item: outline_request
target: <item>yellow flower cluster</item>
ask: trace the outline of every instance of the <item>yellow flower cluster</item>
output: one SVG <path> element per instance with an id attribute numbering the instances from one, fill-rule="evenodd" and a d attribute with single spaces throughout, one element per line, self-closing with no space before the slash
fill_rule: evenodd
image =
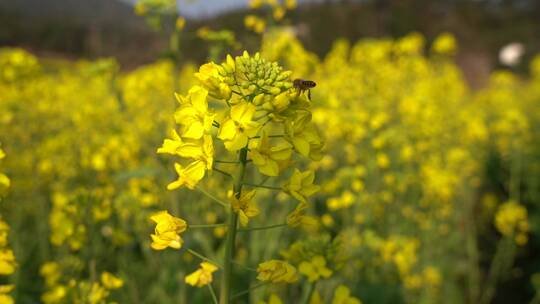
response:
<path id="1" fill-rule="evenodd" d="M 46 291 L 41 297 L 42 302 L 47 304 L 64 303 L 88 303 L 95 304 L 108 303 L 108 298 L 110 295 L 110 291 L 118 289 L 124 285 L 124 281 L 111 273 L 106 271 L 102 272 L 98 280 L 94 281 L 80 281 L 78 282 L 74 279 L 69 279 L 66 283 L 62 283 L 61 279 L 63 274 L 61 265 L 55 262 L 47 262 L 40 267 L 40 275 L 45 279 Z"/>
<path id="2" fill-rule="evenodd" d="M 499 232 L 505 236 L 514 238 L 516 243 L 519 245 L 525 245 L 528 240 L 529 225 L 527 211 L 525 207 L 514 201 L 509 201 L 500 205 L 495 215 L 495 221 L 494 219 L 495 226 Z"/>
<path id="3" fill-rule="evenodd" d="M 295 283 L 298 279 L 297 272 L 295 267 L 284 261 L 278 260 L 270 260 L 259 264 L 257 270 L 258 274 L 257 279 L 261 281 L 268 281 L 274 283 L 281 283 L 279 282 L 288 283 Z"/>
<path id="4" fill-rule="evenodd" d="M 271 18 L 276 22 L 282 21 L 288 11 L 293 10 L 298 6 L 296 0 L 250 0 L 249 3 L 249 7 L 253 10 L 263 10 L 267 8 L 270 9 L 271 14 Z M 244 23 L 246 28 L 258 34 L 262 34 L 266 30 L 267 26 L 267 22 L 262 18 L 254 14 L 249 14 L 244 19 Z"/>
<path id="5" fill-rule="evenodd" d="M 0 260 L 5 274 L 18 270 L 9 280 L 17 285 L 16 301 L 39 301 L 39 295 L 26 295 L 28 275 L 40 266 L 44 284 L 43 303 L 74 302 L 80 300 L 130 302 L 135 289 L 144 302 L 168 303 L 195 292 L 192 288 L 163 289 L 179 279 L 199 288 L 220 282 L 226 261 L 234 261 L 233 286 L 248 281 L 239 263 L 258 269 L 258 280 L 279 284 L 248 295 L 253 301 L 270 298 L 273 303 L 297 301 L 287 297 L 317 281 L 312 300 L 324 303 L 355 303 L 364 296 L 365 287 L 381 284 L 395 291 L 398 303 L 439 303 L 456 286 L 474 287 L 474 249 L 484 257 L 495 256 L 491 245 L 474 248 L 478 239 L 526 244 L 537 232 L 527 219 L 536 217 L 533 205 L 540 167 L 538 160 L 540 80 L 540 56 L 532 62 L 530 79 L 506 71 L 493 73 L 485 87 L 472 93 L 451 57 L 458 50 L 454 37 L 444 33 L 429 46 L 421 35 L 413 34 L 397 39 L 367 39 L 353 44 L 339 39 L 323 59 L 305 50 L 291 31 L 266 28 L 260 55 L 227 56 L 222 63 L 208 63 L 198 68 L 187 63 L 179 72 L 171 62 L 161 61 L 121 74 L 115 60 L 41 62 L 24 50 L 2 49 L 0 55 L 0 137 L 9 157 L 0 150 L 0 191 L 2 198 L 1 240 L 7 245 L 8 230 L 13 250 L 4 246 Z M 292 86 L 294 77 L 317 81 L 311 100 Z M 195 249 L 212 258 L 186 278 L 178 275 L 194 267 Z M 109 291 L 123 284 L 103 270 L 110 269 L 130 280 L 130 289 Z M 220 259 L 233 229 L 238 232 L 232 243 L 237 247 L 229 258 Z M 155 155 L 156 146 L 168 129 L 169 133 L 157 153 L 174 155 L 176 165 Z M 189 249 L 178 258 L 178 251 L 147 254 L 150 249 Z M 0 302 L 8 298 L 12 285 L 0 287 Z M 197 191 L 165 191 L 174 167 L 177 176 L 168 188 Z M 238 225 L 223 223 L 231 214 L 237 217 Z M 148 217 L 155 223 L 150 246 Z M 137 8 L 151 15 L 151 4 Z M 186 220 L 172 216 L 185 215 L 190 224 L 188 236 Z M 272 257 L 286 247 L 278 261 Z M 285 202 L 291 198 L 299 202 L 294 206 Z M 200 295 L 201 301 L 210 301 L 208 295 Z"/>
<path id="6" fill-rule="evenodd" d="M 14 253 L 9 246 L 8 240 L 10 227 L 3 219 L 0 214 L 0 276 L 5 276 L 13 274 L 15 272 L 17 265 Z M 8 294 L 16 287 L 11 284 L 9 285 L 0 285 L 0 303 L 10 304 L 14 303 L 13 298 Z M 10 185 L 10 179 L 0 171 L 0 202 L 2 202 L 2 197 L 6 192 Z M 0 161 L 5 157 L 5 152 L 0 147 Z"/>

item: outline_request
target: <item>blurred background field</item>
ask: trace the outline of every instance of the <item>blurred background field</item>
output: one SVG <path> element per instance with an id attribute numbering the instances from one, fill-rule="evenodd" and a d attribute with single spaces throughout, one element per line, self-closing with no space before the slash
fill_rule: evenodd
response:
<path id="1" fill-rule="evenodd" d="M 193 76 L 203 62 L 222 62 L 227 54 L 239 55 L 245 50 L 280 64 L 296 78 L 311 79 L 318 84 L 311 92 L 313 120 L 325 142 L 320 159 L 309 164 L 321 190 L 311 198 L 306 219 L 299 228 L 257 231 L 239 236 L 235 260 L 251 268 L 268 259 L 283 259 L 296 267 L 316 256 L 323 256 L 332 275 L 318 282 L 308 303 L 539 303 L 540 295 L 540 3 L 526 0 L 384 1 L 183 1 L 151 0 L 131 1 L 0 0 L 0 281 L 0 303 L 213 303 L 207 291 L 186 285 L 183 280 L 201 262 L 186 247 L 217 260 L 223 255 L 225 228 L 193 229 L 183 235 L 185 248 L 157 252 L 150 249 L 151 214 L 162 209 L 196 224 L 224 223 L 227 215 L 202 193 L 185 189 L 168 191 L 166 187 L 175 177 L 172 158 L 155 153 L 174 125 L 175 93 L 185 94 L 198 80 Z M 245 294 L 232 303 L 299 303 L 309 286 L 303 273 L 298 284 L 269 284 Z M 251 220 L 255 226 L 271 225 L 286 217 L 294 206 L 289 196 L 261 189 L 258 200 L 261 213 Z M 215 172 L 200 183 L 217 197 L 226 199 L 226 179 Z M 239 267 L 233 275 L 233 287 L 238 293 L 254 285 L 256 274 Z"/>

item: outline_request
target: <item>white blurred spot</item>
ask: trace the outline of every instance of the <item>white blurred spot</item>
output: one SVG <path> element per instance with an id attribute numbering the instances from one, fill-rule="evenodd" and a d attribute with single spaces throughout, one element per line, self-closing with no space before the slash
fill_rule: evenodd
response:
<path id="1" fill-rule="evenodd" d="M 509 66 L 513 66 L 518 65 L 520 61 L 522 56 L 524 53 L 525 49 L 523 43 L 513 42 L 506 45 L 502 48 L 501 49 L 499 53 L 499 61 L 503 64 Z"/>

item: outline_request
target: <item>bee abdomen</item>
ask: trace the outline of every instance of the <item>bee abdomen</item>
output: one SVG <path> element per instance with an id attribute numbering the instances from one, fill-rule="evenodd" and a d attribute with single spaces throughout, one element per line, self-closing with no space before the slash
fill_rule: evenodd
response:
<path id="1" fill-rule="evenodd" d="M 316 86 L 316 84 L 314 81 L 308 80 L 299 79 L 295 79 L 293 82 L 294 86 L 298 88 L 305 89 L 307 89 L 312 88 Z"/>
<path id="2" fill-rule="evenodd" d="M 303 86 L 307 87 L 312 88 L 316 86 L 316 83 L 314 81 L 308 80 L 304 80 L 303 82 Z"/>

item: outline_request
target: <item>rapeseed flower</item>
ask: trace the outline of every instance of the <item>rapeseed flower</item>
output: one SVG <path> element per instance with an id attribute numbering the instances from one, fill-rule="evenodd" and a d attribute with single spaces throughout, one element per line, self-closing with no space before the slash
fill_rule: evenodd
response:
<path id="1" fill-rule="evenodd" d="M 303 203 L 307 203 L 307 198 L 317 192 L 321 188 L 318 186 L 313 184 L 315 176 L 314 172 L 310 170 L 302 172 L 295 168 L 293 173 L 288 182 L 283 185 L 283 190 L 291 195 L 296 199 Z"/>
<path id="2" fill-rule="evenodd" d="M 297 272 L 295 267 L 284 261 L 278 260 L 270 260 L 259 264 L 257 270 L 258 274 L 257 279 L 261 281 L 268 281 L 274 283 L 281 283 L 279 282 L 288 283 L 295 283 L 298 279 Z"/>
<path id="3" fill-rule="evenodd" d="M 323 256 L 317 255 L 312 258 L 311 261 L 303 261 L 299 266 L 299 272 L 307 276 L 309 282 L 313 282 L 317 281 L 322 278 L 328 278 L 332 275 L 333 271 L 326 266 L 326 260 Z"/>
<path id="4" fill-rule="evenodd" d="M 217 271 L 218 267 L 211 263 L 207 262 L 202 262 L 199 269 L 189 275 L 185 277 L 185 282 L 190 285 L 196 287 L 202 287 L 207 285 L 211 283 L 213 279 L 213 272 Z"/>
<path id="5" fill-rule="evenodd" d="M 155 231 L 154 234 L 151 234 L 152 242 L 151 247 L 156 250 L 161 250 L 165 249 L 169 247 L 176 249 L 180 249 L 182 245 L 183 241 L 179 234 L 183 232 L 187 229 L 187 223 L 183 220 L 179 218 L 175 217 L 171 215 L 166 211 L 161 211 L 152 215 L 150 219 L 156 223 Z"/>
<path id="6" fill-rule="evenodd" d="M 256 203 L 253 199 L 257 191 L 253 190 L 251 191 L 241 193 L 240 198 L 238 198 L 234 195 L 230 195 L 229 200 L 230 198 L 231 205 L 233 210 L 238 213 L 239 219 L 242 226 L 246 226 L 248 223 L 250 218 L 257 216 L 260 212 L 259 208 L 258 208 Z"/>
<path id="7" fill-rule="evenodd" d="M 260 124 L 252 120 L 256 110 L 256 108 L 252 103 L 242 102 L 232 106 L 230 112 L 230 117 L 225 120 L 222 124 L 219 131 L 218 138 L 223 140 L 226 148 L 230 151 L 236 151 L 246 146 L 248 142 L 248 138 L 256 135 L 259 129 Z"/>

